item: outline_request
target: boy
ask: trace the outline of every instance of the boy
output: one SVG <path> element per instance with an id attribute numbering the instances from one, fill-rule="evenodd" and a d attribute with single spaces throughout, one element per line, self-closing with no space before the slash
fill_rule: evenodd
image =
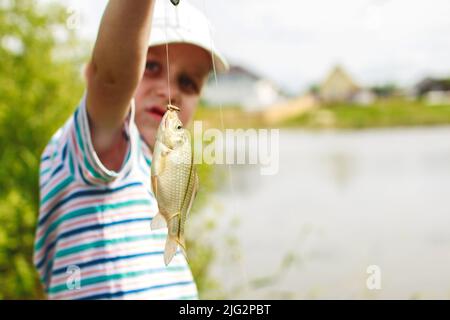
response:
<path id="1" fill-rule="evenodd" d="M 227 63 L 211 44 L 208 23 L 204 15 L 183 0 L 176 8 L 167 0 L 152 1 L 110 0 L 104 13 L 91 59 L 86 70 L 87 88 L 74 114 L 55 134 L 43 152 L 40 169 L 40 211 L 35 243 L 34 261 L 49 299 L 195 299 L 199 296 L 188 265 L 182 254 L 177 253 L 169 266 L 164 266 L 163 253 L 167 229 L 152 231 L 149 223 L 159 210 L 150 186 L 151 153 L 159 123 L 169 103 L 180 107 L 180 119 L 185 124 L 190 121 L 197 105 L 202 87 L 211 68 L 213 59 L 218 71 L 227 69 Z"/>

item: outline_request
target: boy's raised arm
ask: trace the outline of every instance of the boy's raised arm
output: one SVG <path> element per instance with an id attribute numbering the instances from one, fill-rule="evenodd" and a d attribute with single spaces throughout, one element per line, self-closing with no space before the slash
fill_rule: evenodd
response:
<path id="1" fill-rule="evenodd" d="M 121 128 L 128 112 L 131 101 L 144 71 L 154 5 L 155 0 L 109 0 L 102 19 L 92 56 L 86 71 L 87 85 L 87 109 L 91 123 L 91 131 L 94 147 L 97 152 L 106 151 L 114 145 L 114 140 Z"/>

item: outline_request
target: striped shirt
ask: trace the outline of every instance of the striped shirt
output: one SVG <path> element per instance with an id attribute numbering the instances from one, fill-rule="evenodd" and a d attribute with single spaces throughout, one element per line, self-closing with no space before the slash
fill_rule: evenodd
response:
<path id="1" fill-rule="evenodd" d="M 197 299 L 197 289 L 188 265 L 183 255 L 179 251 L 170 264 L 165 266 L 163 256 L 167 228 L 151 231 L 150 223 L 158 210 L 155 198 L 151 191 L 150 178 L 151 152 L 141 137 L 134 121 L 134 101 L 123 128 L 128 144 L 126 156 L 119 172 L 108 170 L 100 161 L 92 144 L 85 102 L 86 92 L 75 112 L 53 136 L 43 152 L 40 165 L 40 209 L 34 249 L 34 262 L 49 299 Z"/>

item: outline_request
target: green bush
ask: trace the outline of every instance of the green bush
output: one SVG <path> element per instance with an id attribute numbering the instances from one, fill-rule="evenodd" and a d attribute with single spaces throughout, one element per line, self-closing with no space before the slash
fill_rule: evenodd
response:
<path id="1" fill-rule="evenodd" d="M 79 100 L 83 89 L 81 73 L 82 63 L 85 59 L 84 46 L 66 26 L 68 15 L 65 8 L 54 3 L 39 5 L 34 0 L 15 0 L 0 2 L 0 169 L 0 299 L 29 299 L 43 297 L 37 275 L 32 263 L 33 243 L 39 203 L 39 191 L 38 180 L 39 158 L 45 146 L 53 133 L 67 119 Z"/>

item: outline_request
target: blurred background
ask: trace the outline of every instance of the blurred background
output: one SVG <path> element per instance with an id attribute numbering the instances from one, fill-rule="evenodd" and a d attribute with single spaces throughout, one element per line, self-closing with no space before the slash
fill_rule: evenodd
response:
<path id="1" fill-rule="evenodd" d="M 201 189 L 188 228 L 190 260 L 201 298 L 338 299 L 450 299 L 450 58 L 450 2 L 443 0 L 358 0 L 305 2 L 260 0 L 190 0 L 211 19 L 213 41 L 225 54 L 232 66 L 230 71 L 207 83 L 196 117 L 207 127 L 225 128 L 261 128 L 280 129 L 278 174 L 262 177 L 259 165 L 200 166 Z M 0 0 L 0 299 L 43 297 L 31 260 L 39 197 L 38 176 L 39 157 L 49 138 L 74 110 L 83 92 L 82 69 L 89 56 L 106 1 Z M 367 287 L 367 267 L 377 265 L 381 275 L 381 288 L 373 291 Z"/>

